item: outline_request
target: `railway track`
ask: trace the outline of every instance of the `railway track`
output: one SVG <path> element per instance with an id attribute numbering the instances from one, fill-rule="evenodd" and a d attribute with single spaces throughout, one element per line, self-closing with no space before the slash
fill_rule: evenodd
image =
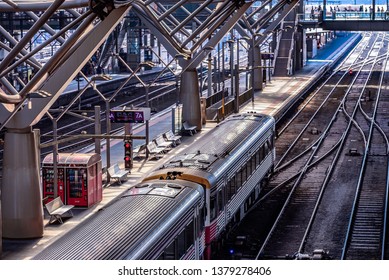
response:
<path id="1" fill-rule="evenodd" d="M 327 218 L 323 214 L 318 214 L 321 210 L 324 199 L 342 197 L 343 201 L 339 201 L 336 205 L 327 201 L 328 205 L 339 207 L 346 209 L 350 207 L 350 201 L 341 196 L 341 192 L 350 193 L 359 183 L 352 174 L 359 174 L 362 162 L 357 152 L 367 145 L 363 132 L 363 128 L 358 122 L 357 114 L 361 101 L 365 96 L 365 91 L 372 72 L 376 70 L 378 63 L 361 64 L 356 74 L 354 70 L 352 82 L 338 106 L 331 106 L 336 109 L 327 128 L 318 133 L 323 136 L 305 146 L 298 141 L 293 146 L 297 153 L 306 155 L 298 158 L 288 150 L 284 155 L 294 155 L 291 165 L 294 173 L 297 169 L 299 175 L 292 181 L 291 190 L 281 211 L 259 252 L 258 256 L 266 257 L 299 256 L 305 256 L 316 249 L 324 249 L 331 252 L 330 255 L 334 258 L 339 258 L 337 250 L 340 246 L 342 230 L 336 234 L 337 242 L 331 241 L 332 246 L 328 246 L 328 236 L 322 233 L 323 229 L 330 229 L 335 217 Z M 334 184 L 338 184 L 337 193 L 327 191 L 327 187 Z M 377 38 L 373 42 L 369 38 L 369 44 L 378 44 L 381 39 Z M 363 51 L 357 56 L 364 55 L 372 56 L 372 50 L 367 54 Z M 337 225 L 336 229 L 331 230 L 331 233 L 337 232 L 343 226 Z M 328 222 L 318 221 L 318 217 L 326 218 Z M 334 173 L 335 170 L 343 170 L 344 174 Z M 317 242 L 318 235 L 322 238 L 322 242 Z M 313 123 L 312 118 L 308 124 Z M 353 159 L 347 158 L 354 155 Z M 305 131 L 310 130 L 306 126 Z M 320 161 L 320 164 L 312 164 Z M 320 224 L 321 228 L 317 228 Z"/>
<path id="2" fill-rule="evenodd" d="M 388 114 L 382 104 L 387 98 L 385 93 L 378 94 L 377 90 L 388 77 L 381 74 L 386 68 L 387 50 L 386 35 L 381 33 L 377 36 L 366 36 L 335 72 L 302 104 L 291 119 L 278 127 L 278 137 L 276 144 L 278 159 L 274 174 L 267 185 L 263 188 L 262 197 L 239 226 L 228 238 L 227 244 L 233 245 L 235 236 L 245 236 L 252 241 L 245 246 L 244 258 L 259 259 L 317 258 L 311 252 L 321 252 L 321 257 L 342 259 L 342 247 L 347 253 L 345 258 L 354 259 L 374 259 L 385 258 L 385 245 L 389 242 L 381 236 L 386 236 L 387 189 L 388 164 L 387 159 L 387 120 Z M 252 220 L 261 221 L 259 226 L 253 226 Z M 381 187 L 373 189 L 374 182 Z M 349 226 L 349 237 L 345 236 Z M 255 256 L 253 247 L 257 249 Z"/>
<path id="3" fill-rule="evenodd" d="M 388 191 L 387 179 L 388 175 L 388 161 L 389 143 L 387 135 L 376 122 L 376 117 L 382 113 L 382 109 L 378 106 L 382 95 L 388 95 L 389 91 L 383 90 L 383 81 L 389 78 L 388 72 L 389 66 L 387 62 L 389 55 L 387 54 L 382 69 L 379 81 L 379 87 L 374 97 L 368 97 L 368 101 L 373 102 L 372 106 L 360 106 L 360 111 L 365 119 L 364 123 L 362 119 L 359 123 L 363 123 L 363 131 L 367 141 L 363 156 L 363 162 L 358 180 L 357 188 L 342 253 L 341 259 L 385 259 L 386 252 L 386 225 L 387 203 L 386 199 Z"/>

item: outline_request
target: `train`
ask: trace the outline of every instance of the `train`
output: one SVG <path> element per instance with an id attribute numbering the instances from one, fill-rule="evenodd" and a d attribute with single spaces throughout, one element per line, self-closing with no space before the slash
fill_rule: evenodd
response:
<path id="1" fill-rule="evenodd" d="M 253 112 L 233 115 L 227 118 L 192 144 L 170 159 L 164 162 L 149 174 L 138 184 L 128 189 L 93 215 L 78 225 L 41 251 L 32 259 L 83 260 L 144 259 L 167 259 L 176 260 L 211 259 L 219 245 L 220 239 L 232 224 L 240 221 L 259 196 L 263 182 L 273 171 L 275 158 L 275 121 L 273 117 Z"/>

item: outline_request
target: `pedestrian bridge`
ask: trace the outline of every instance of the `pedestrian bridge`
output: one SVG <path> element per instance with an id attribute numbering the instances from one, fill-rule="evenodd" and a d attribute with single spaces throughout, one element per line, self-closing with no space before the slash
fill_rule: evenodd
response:
<path id="1" fill-rule="evenodd" d="M 321 28 L 327 30 L 361 31 L 389 31 L 389 10 L 386 9 L 386 5 L 376 5 L 372 6 L 364 5 L 330 5 L 323 8 L 320 6 L 306 5 L 304 13 L 299 16 L 300 22 L 304 27 L 311 28 Z"/>

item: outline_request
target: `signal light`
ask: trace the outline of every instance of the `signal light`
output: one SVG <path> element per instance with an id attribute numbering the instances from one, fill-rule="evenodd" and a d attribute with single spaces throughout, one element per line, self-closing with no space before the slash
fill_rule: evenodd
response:
<path id="1" fill-rule="evenodd" d="M 125 154 L 124 161 L 125 169 L 131 169 L 132 167 L 132 140 L 125 140 L 124 145 L 124 156 Z"/>

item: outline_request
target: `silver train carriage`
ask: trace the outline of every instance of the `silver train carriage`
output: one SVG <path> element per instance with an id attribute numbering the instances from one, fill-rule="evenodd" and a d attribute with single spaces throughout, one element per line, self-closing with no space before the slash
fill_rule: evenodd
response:
<path id="1" fill-rule="evenodd" d="M 275 128 L 275 120 L 270 116 L 252 113 L 235 115 L 228 118 L 191 145 L 182 152 L 174 157 L 157 170 L 153 171 L 144 181 L 153 180 L 172 180 L 179 179 L 194 182 L 203 186 L 205 190 L 206 213 L 205 224 L 205 237 L 206 249 L 203 256 L 206 260 L 211 258 L 213 244 L 216 245 L 217 239 L 229 223 L 237 222 L 242 219 L 249 208 L 258 197 L 261 187 L 262 179 L 271 172 L 274 166 L 275 154 L 274 142 Z"/>
<path id="2" fill-rule="evenodd" d="M 181 180 L 165 182 L 159 180 L 146 182 L 132 187 L 117 198 L 43 250 L 33 258 L 48 260 L 55 259 L 66 260 L 70 259 L 83 260 L 142 259 L 199 259 L 203 255 L 205 234 L 204 221 L 205 211 L 204 204 L 204 189 L 198 184 Z"/>

